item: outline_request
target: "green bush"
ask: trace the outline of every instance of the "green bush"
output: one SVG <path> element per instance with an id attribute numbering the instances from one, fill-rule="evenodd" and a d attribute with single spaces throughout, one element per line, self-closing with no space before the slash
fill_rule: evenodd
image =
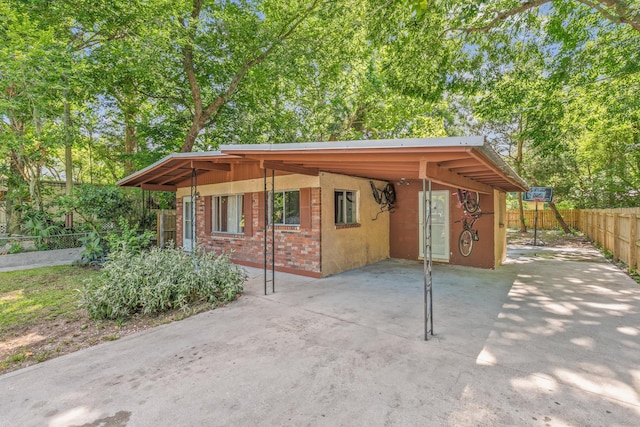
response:
<path id="1" fill-rule="evenodd" d="M 121 232 L 113 232 L 108 235 L 106 239 L 109 245 L 109 251 L 112 252 L 122 251 L 131 254 L 135 254 L 139 253 L 143 250 L 148 249 L 151 245 L 151 240 L 156 234 L 150 230 L 139 232 L 136 228 L 129 226 L 128 222 L 122 217 L 117 221 Z"/>
<path id="2" fill-rule="evenodd" d="M 90 316 L 95 319 L 116 319 L 129 317 L 136 313 L 153 314 L 177 308 L 186 309 L 190 303 L 207 301 L 214 307 L 234 300 L 243 290 L 242 285 L 246 279 L 245 271 L 230 262 L 229 255 L 219 255 L 199 252 L 192 255 L 175 248 L 162 249 L 154 248 L 149 251 L 135 254 L 119 251 L 112 253 L 99 274 L 85 283 L 82 289 L 81 305 L 88 310 Z"/>
<path id="3" fill-rule="evenodd" d="M 102 239 L 99 234 L 95 232 L 90 232 L 87 236 L 80 239 L 83 245 L 83 249 L 80 255 L 81 257 L 79 264 L 82 265 L 91 265 L 100 266 L 104 261 L 106 253 Z"/>

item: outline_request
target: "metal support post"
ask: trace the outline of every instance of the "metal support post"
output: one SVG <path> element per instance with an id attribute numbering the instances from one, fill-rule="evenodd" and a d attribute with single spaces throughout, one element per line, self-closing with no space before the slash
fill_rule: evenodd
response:
<path id="1" fill-rule="evenodd" d="M 426 216 L 423 219 L 423 251 L 424 255 L 423 259 L 424 281 L 424 337 L 425 341 L 429 339 L 429 335 L 433 335 L 433 315 L 432 292 L 432 183 L 429 179 L 428 186 L 428 195 L 427 192 L 427 186 L 426 179 L 423 179 L 423 214 Z"/>

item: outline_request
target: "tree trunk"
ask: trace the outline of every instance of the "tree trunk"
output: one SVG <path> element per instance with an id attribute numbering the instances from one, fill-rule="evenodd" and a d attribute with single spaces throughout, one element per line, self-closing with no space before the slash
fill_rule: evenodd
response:
<path id="1" fill-rule="evenodd" d="M 193 0 L 193 7 L 191 13 L 191 19 L 183 24 L 187 30 L 189 39 L 182 47 L 182 59 L 183 67 L 189 86 L 193 103 L 193 121 L 180 152 L 191 152 L 198 136 L 205 127 L 215 122 L 218 115 L 231 96 L 237 93 L 241 82 L 252 68 L 260 64 L 294 33 L 296 29 L 318 6 L 321 0 L 313 0 L 309 6 L 298 14 L 295 18 L 284 23 L 278 32 L 275 40 L 253 53 L 249 53 L 240 67 L 236 72 L 227 87 L 207 106 L 203 98 L 197 76 L 194 54 L 195 41 L 198 23 L 203 5 L 203 0 Z"/>
<path id="2" fill-rule="evenodd" d="M 72 151 L 71 124 L 70 105 L 68 98 L 68 89 L 65 89 L 64 94 L 64 108 L 63 119 L 65 143 L 65 186 L 66 194 L 70 195 L 73 189 L 73 174 Z M 65 217 L 65 228 L 73 228 L 73 213 L 67 213 Z"/>
<path id="3" fill-rule="evenodd" d="M 571 234 L 571 230 L 570 229 L 564 220 L 562 216 L 558 210 L 554 202 L 548 202 L 549 207 L 551 208 L 555 215 L 556 219 L 561 226 L 563 230 L 566 234 Z"/>
<path id="4" fill-rule="evenodd" d="M 525 233 L 527 232 L 527 227 L 524 214 L 523 197 L 522 193 L 519 193 L 518 198 L 519 213 L 520 223 L 520 232 Z"/>
<path id="5" fill-rule="evenodd" d="M 129 106 L 125 108 L 124 114 L 125 128 L 125 153 L 127 157 L 124 163 L 124 169 L 125 175 L 131 175 L 136 169 L 131 156 L 136 153 L 138 148 L 137 131 L 135 125 L 135 119 L 136 113 L 134 107 Z"/>
<path id="6" fill-rule="evenodd" d="M 65 90 L 64 109 L 63 118 L 65 145 L 65 184 L 66 194 L 70 194 L 73 187 L 73 175 L 72 152 L 71 124 L 70 109 L 70 104 L 67 97 L 69 92 L 66 88 Z"/>
<path id="7" fill-rule="evenodd" d="M 516 173 L 520 176 L 522 175 L 523 153 L 524 140 L 521 136 L 522 132 L 522 117 L 520 117 L 519 124 L 519 133 L 517 143 L 517 152 L 515 164 L 516 168 Z M 520 221 L 520 232 L 525 233 L 527 232 L 527 228 L 524 215 L 523 198 L 522 192 L 518 196 L 518 201 Z"/>

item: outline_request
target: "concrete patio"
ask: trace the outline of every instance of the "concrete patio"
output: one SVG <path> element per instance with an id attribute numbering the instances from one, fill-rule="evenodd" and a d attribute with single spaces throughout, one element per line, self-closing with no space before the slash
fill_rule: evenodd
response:
<path id="1" fill-rule="evenodd" d="M 251 276 L 244 296 L 232 305 L 0 376 L 0 425 L 189 426 L 268 425 L 373 426 L 401 425 L 638 426 L 640 417 L 640 287 L 593 250 L 511 247 L 507 264 L 495 271 L 436 265 L 434 275 L 435 336 L 428 342 L 423 341 L 422 269 L 419 263 L 391 260 L 324 279 L 311 279 L 277 273 L 275 294 L 263 296 L 261 270 L 248 270 Z"/>

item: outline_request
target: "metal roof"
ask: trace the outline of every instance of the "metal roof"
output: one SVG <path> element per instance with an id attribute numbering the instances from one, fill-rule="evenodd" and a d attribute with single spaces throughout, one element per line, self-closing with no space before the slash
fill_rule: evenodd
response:
<path id="1" fill-rule="evenodd" d="M 236 165 L 245 164 L 288 172 L 316 175 L 321 171 L 391 181 L 402 179 L 428 179 L 451 186 L 489 192 L 496 188 L 506 191 L 526 191 L 528 187 L 525 181 L 515 173 L 482 137 L 448 137 L 444 138 L 425 138 L 296 143 L 284 144 L 260 144 L 222 145 L 219 151 L 211 152 L 175 153 L 119 181 L 117 185 L 138 187 L 151 190 L 173 190 L 184 185 L 194 171 L 218 171 L 231 172 Z"/>

